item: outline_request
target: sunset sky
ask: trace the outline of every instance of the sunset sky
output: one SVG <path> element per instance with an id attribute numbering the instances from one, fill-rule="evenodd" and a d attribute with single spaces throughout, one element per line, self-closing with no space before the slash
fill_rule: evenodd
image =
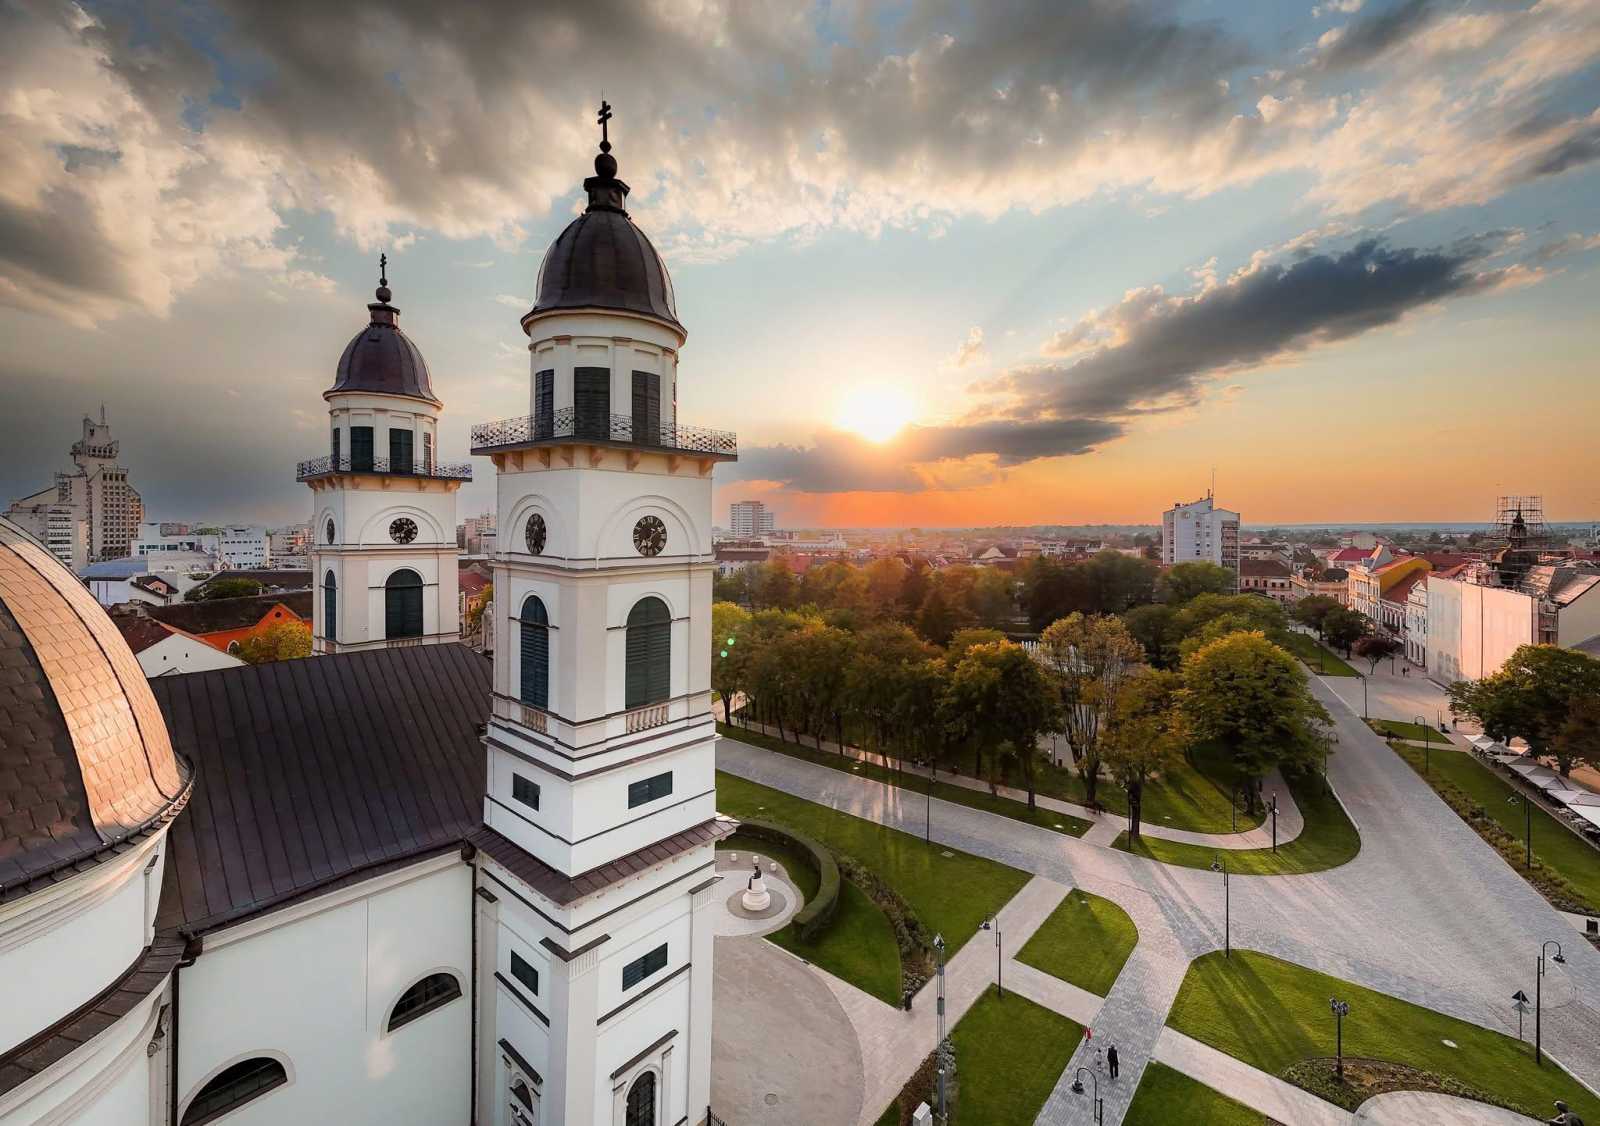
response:
<path id="1" fill-rule="evenodd" d="M 1489 520 L 1496 493 L 1540 493 L 1557 521 L 1600 516 L 1600 5 L 1591 0 L 1372 0 L 933 4 L 628 2 L 73 4 L 3 0 L 0 35 L 0 505 L 49 483 L 86 412 L 105 404 L 152 519 L 290 521 L 310 512 L 293 463 L 326 452 L 326 390 L 344 343 L 363 326 L 382 250 L 404 328 L 425 354 L 446 409 L 442 455 L 465 459 L 470 424 L 527 412 L 526 311 L 543 250 L 580 207 L 602 87 L 632 215 L 668 259 L 689 338 L 679 366 L 681 420 L 739 432 L 741 461 L 718 469 L 718 503 L 760 495 L 792 526 L 1148 522 L 1209 485 L 1248 522 Z M 460 515 L 491 506 L 492 465 L 480 459 Z"/>

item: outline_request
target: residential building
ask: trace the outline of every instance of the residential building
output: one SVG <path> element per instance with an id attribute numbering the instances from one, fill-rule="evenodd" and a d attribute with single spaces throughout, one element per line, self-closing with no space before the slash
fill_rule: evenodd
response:
<path id="1" fill-rule="evenodd" d="M 209 576 L 215 565 L 213 557 L 205 554 L 183 552 L 156 556 L 131 557 L 91 563 L 79 572 L 79 577 L 102 606 L 111 606 L 126 602 L 161 604 L 179 599 L 204 580 L 198 576 Z M 149 581 L 159 576 L 160 584 Z"/>
<path id="2" fill-rule="evenodd" d="M 1288 565 L 1276 558 L 1241 558 L 1239 565 L 1239 589 L 1241 593 L 1259 593 L 1285 604 L 1295 600 L 1291 570 Z"/>
<path id="3" fill-rule="evenodd" d="M 421 351 L 400 328 L 383 258 L 375 301 L 367 305 L 370 322 L 351 339 L 338 361 L 332 386 L 322 396 L 329 406 L 329 455 L 299 463 L 296 476 L 311 488 L 315 539 L 309 555 L 318 590 L 313 619 L 314 650 L 319 653 L 400 645 L 408 647 L 460 641 L 456 494 L 473 473 L 470 464 L 442 464 L 436 460 L 437 427 L 442 409 Z"/>
<path id="4" fill-rule="evenodd" d="M 485 547 L 484 540 L 485 535 L 492 537 L 496 529 L 496 513 L 490 512 L 476 516 L 466 517 L 462 524 L 461 546 L 468 555 L 479 555 L 488 554 L 493 548 L 493 542 L 491 538 L 489 547 Z"/>
<path id="5" fill-rule="evenodd" d="M 291 592 L 178 602 L 165 606 L 138 609 L 156 621 L 185 632 L 222 652 L 235 653 L 240 644 L 280 623 L 291 622 L 309 629 L 312 617 L 313 592 L 308 589 Z"/>
<path id="6" fill-rule="evenodd" d="M 765 563 L 773 556 L 769 547 L 741 544 L 717 544 L 713 550 L 717 573 L 725 578 L 748 567 Z"/>
<path id="7" fill-rule="evenodd" d="M 1430 565 L 1426 559 L 1418 556 L 1404 556 L 1397 558 L 1386 558 L 1386 548 L 1374 548 L 1366 560 L 1348 569 L 1349 597 L 1348 606 L 1378 624 L 1383 624 L 1382 597 L 1394 586 L 1411 575 L 1430 570 Z M 1403 613 L 1395 631 L 1397 635 L 1403 620 Z"/>
<path id="8" fill-rule="evenodd" d="M 1241 544 L 1239 549 L 1241 562 L 1248 560 L 1275 561 L 1288 566 L 1293 560 L 1293 549 L 1289 543 L 1253 541 Z"/>
<path id="9" fill-rule="evenodd" d="M 1406 633 L 1411 591 L 1425 580 L 1429 572 L 1427 569 L 1414 569 L 1382 591 L 1379 598 L 1377 621 L 1381 629 L 1394 637 L 1404 639 Z"/>
<path id="10" fill-rule="evenodd" d="M 485 641 L 486 609 L 492 598 L 493 589 L 491 572 L 482 562 L 461 566 L 458 571 L 459 613 L 461 640 L 481 653 L 486 649 Z"/>
<path id="11" fill-rule="evenodd" d="M 1190 503 L 1177 503 L 1162 515 L 1162 561 L 1169 566 L 1179 563 L 1204 561 L 1220 565 L 1237 573 L 1239 569 L 1239 513 L 1218 508 L 1209 492 L 1205 497 Z"/>
<path id="12" fill-rule="evenodd" d="M 1430 576 L 1427 594 L 1427 652 L 1425 664 L 1429 677 L 1444 686 L 1459 680 L 1476 680 L 1495 672 L 1519 646 L 1535 643 L 1538 636 L 1538 603 L 1522 591 L 1438 576 Z"/>
<path id="13" fill-rule="evenodd" d="M 1291 597 L 1294 602 L 1313 595 L 1333 598 L 1342 606 L 1348 606 L 1349 594 L 1348 572 L 1340 568 L 1312 565 L 1300 569 L 1291 577 Z"/>
<path id="14" fill-rule="evenodd" d="M 269 534 L 268 554 L 271 562 L 277 566 L 292 561 L 295 565 L 304 566 L 308 555 L 310 535 L 310 525 L 306 523 L 298 523 L 271 530 Z"/>
<path id="15" fill-rule="evenodd" d="M 234 525 L 218 528 L 214 536 L 217 552 L 224 567 L 231 569 L 265 568 L 271 561 L 269 531 L 263 526 Z"/>
<path id="16" fill-rule="evenodd" d="M 74 472 L 56 474 L 55 484 L 12 503 L 5 516 L 44 544 L 65 565 L 75 571 L 92 562 L 129 556 L 143 512 L 142 499 L 129 483 L 128 470 L 118 463 L 120 442 L 112 437 L 103 406 L 98 422 L 86 415 L 82 421 L 82 437 L 69 448 Z"/>
<path id="17" fill-rule="evenodd" d="M 220 650 L 201 639 L 178 628 L 159 622 L 133 607 L 113 609 L 112 619 L 147 678 L 243 666 L 245 662 L 234 654 Z"/>
<path id="18" fill-rule="evenodd" d="M 1426 668 L 1428 659 L 1428 589 L 1434 576 L 1431 572 L 1418 575 L 1408 590 L 1403 633 L 1406 659 L 1415 666 Z"/>
<path id="19" fill-rule="evenodd" d="M 775 531 L 775 514 L 761 501 L 752 500 L 735 502 L 730 505 L 730 515 L 729 532 L 734 539 L 749 539 L 770 535 Z"/>

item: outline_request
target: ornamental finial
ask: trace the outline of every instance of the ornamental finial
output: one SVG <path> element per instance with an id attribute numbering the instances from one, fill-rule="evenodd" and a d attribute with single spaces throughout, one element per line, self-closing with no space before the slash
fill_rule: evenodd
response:
<path id="1" fill-rule="evenodd" d="M 608 122 L 613 116 L 612 108 L 602 95 L 602 100 L 596 121 L 602 127 L 602 140 L 599 147 L 602 153 L 610 153 L 611 147 L 608 136 Z"/>
<path id="2" fill-rule="evenodd" d="M 386 304 L 391 300 L 392 293 L 388 286 L 386 271 L 387 260 L 386 253 L 380 253 L 380 282 L 375 294 L 379 302 Z"/>

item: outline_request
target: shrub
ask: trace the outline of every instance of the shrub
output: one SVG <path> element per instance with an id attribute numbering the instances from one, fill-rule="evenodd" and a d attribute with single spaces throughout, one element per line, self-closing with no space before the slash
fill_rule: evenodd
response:
<path id="1" fill-rule="evenodd" d="M 756 819 L 745 819 L 740 822 L 741 831 L 750 836 L 790 846 L 808 858 L 818 879 L 818 891 L 791 919 L 803 941 L 813 941 L 823 932 L 834 915 L 840 891 L 840 873 L 837 861 L 827 848 L 805 836 L 770 822 Z"/>

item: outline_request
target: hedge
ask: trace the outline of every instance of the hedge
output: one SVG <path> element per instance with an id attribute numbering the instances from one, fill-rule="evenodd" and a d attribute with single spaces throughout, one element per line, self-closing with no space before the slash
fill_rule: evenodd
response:
<path id="1" fill-rule="evenodd" d="M 810 941 L 820 935 L 832 918 L 836 908 L 840 891 L 840 872 L 833 854 L 825 847 L 807 837 L 770 822 L 756 819 L 742 819 L 739 830 L 753 837 L 792 846 L 810 858 L 819 884 L 817 894 L 801 908 L 791 920 L 803 940 Z"/>

